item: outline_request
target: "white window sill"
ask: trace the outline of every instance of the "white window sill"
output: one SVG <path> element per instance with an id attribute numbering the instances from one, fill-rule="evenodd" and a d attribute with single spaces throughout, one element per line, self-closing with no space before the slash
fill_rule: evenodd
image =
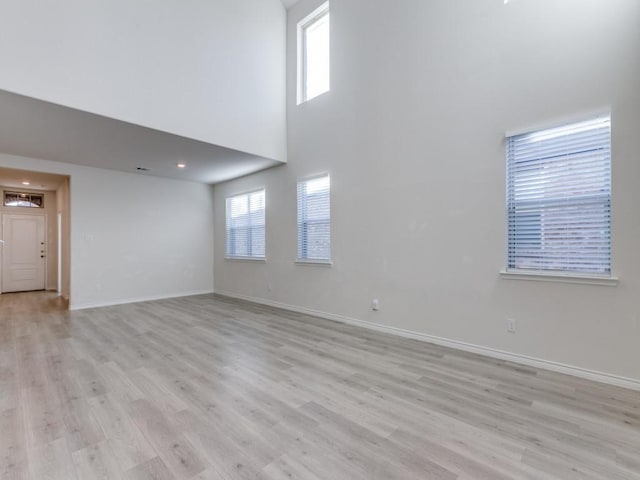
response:
<path id="1" fill-rule="evenodd" d="M 332 262 L 331 260 L 311 259 L 297 259 L 295 262 L 296 265 L 307 266 L 316 266 L 331 267 L 333 263 Z"/>
<path id="2" fill-rule="evenodd" d="M 584 275 L 540 272 L 508 271 L 502 270 L 500 273 L 501 278 L 515 280 L 522 280 L 567 283 L 608 286 L 614 287 L 618 285 L 619 281 L 618 277 L 610 277 L 591 275 Z"/>
<path id="3" fill-rule="evenodd" d="M 249 262 L 266 263 L 266 258 L 264 257 L 260 258 L 252 257 L 225 257 L 226 262 L 227 261 L 238 262 Z"/>

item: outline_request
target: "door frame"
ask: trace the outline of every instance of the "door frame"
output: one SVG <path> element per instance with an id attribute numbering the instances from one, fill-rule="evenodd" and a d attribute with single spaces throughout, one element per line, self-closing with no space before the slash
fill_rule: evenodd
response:
<path id="1" fill-rule="evenodd" d="M 44 246 L 45 253 L 44 272 L 44 290 L 47 291 L 47 280 L 48 276 L 47 265 L 47 261 L 49 249 L 48 240 L 48 217 L 47 213 L 42 212 L 19 212 L 13 213 L 5 211 L 0 212 L 0 239 L 4 239 L 4 222 L 5 216 L 14 216 L 18 215 L 23 216 L 25 215 L 43 217 L 44 219 L 44 239 L 45 237 Z M 3 294 L 4 268 L 4 248 L 0 246 L 0 295 Z"/>

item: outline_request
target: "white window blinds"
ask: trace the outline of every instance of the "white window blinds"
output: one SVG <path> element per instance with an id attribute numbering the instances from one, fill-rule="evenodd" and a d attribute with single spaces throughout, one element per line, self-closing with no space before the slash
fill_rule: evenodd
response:
<path id="1" fill-rule="evenodd" d="M 226 198 L 226 255 L 230 258 L 265 258 L 265 189 L 253 192 Z"/>
<path id="2" fill-rule="evenodd" d="M 297 229 L 298 241 L 297 256 L 299 260 L 310 260 L 329 261 L 331 257 L 330 244 L 330 180 L 328 175 L 298 182 L 297 187 Z"/>
<path id="3" fill-rule="evenodd" d="M 507 137 L 508 270 L 525 270 L 608 275 L 611 271 L 611 173 L 610 116 L 603 116 L 591 120 L 555 128 Z"/>

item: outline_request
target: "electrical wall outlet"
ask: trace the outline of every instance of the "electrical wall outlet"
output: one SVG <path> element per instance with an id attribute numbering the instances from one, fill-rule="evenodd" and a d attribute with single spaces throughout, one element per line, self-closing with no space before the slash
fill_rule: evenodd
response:
<path id="1" fill-rule="evenodd" d="M 517 324 L 516 320 L 512 319 L 507 319 L 506 323 L 507 331 L 510 333 L 516 333 L 517 329 Z"/>
<path id="2" fill-rule="evenodd" d="M 372 301 L 372 310 L 376 311 L 379 310 L 379 300 L 374 298 Z"/>

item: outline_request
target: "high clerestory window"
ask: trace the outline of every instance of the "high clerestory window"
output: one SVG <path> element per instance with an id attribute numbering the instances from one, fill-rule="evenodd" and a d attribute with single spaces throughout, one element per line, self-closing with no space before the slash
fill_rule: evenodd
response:
<path id="1" fill-rule="evenodd" d="M 329 2 L 326 2 L 305 18 L 298 25 L 298 105 L 330 90 L 330 19 Z"/>

